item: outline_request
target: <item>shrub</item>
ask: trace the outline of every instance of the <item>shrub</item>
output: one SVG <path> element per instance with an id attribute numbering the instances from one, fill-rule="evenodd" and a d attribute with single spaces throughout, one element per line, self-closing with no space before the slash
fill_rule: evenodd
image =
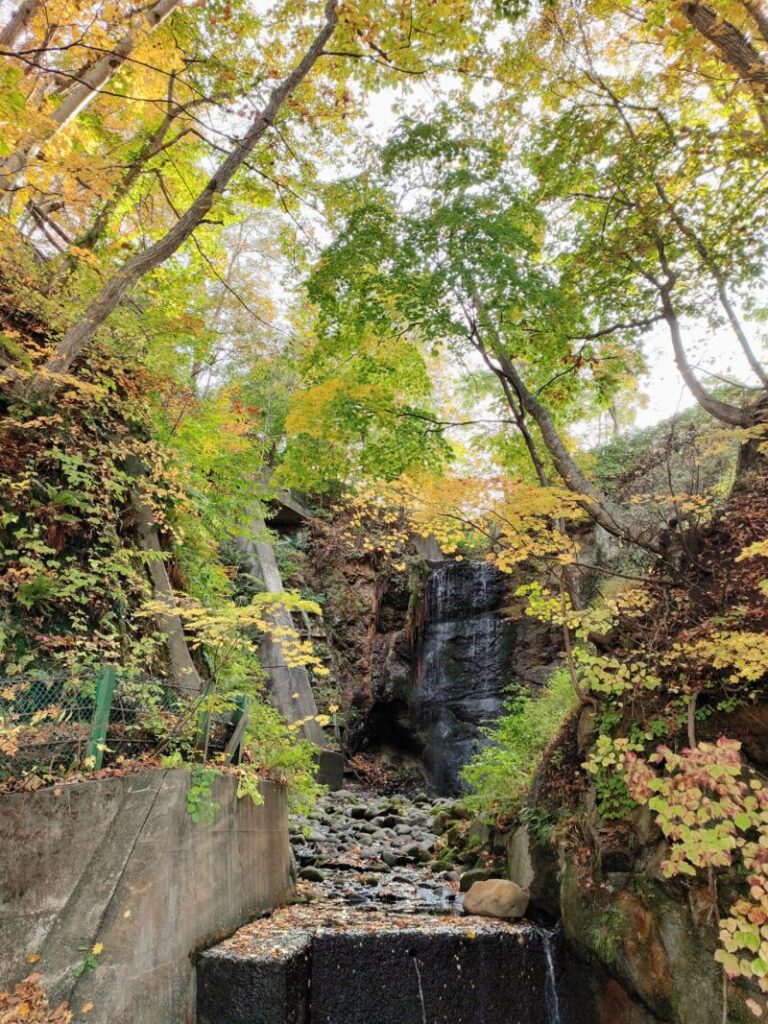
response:
<path id="1" fill-rule="evenodd" d="M 541 695 L 535 697 L 528 693 L 518 694 L 506 704 L 504 713 L 495 723 L 483 730 L 488 742 L 462 771 L 462 779 L 472 790 L 464 801 L 470 809 L 489 818 L 510 817 L 518 814 L 540 758 L 574 704 L 575 696 L 568 672 L 558 669 L 549 678 Z"/>

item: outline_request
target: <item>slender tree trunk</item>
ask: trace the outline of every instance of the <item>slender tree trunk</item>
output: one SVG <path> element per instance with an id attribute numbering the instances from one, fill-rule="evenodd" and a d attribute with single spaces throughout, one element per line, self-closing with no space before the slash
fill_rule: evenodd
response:
<path id="1" fill-rule="evenodd" d="M 511 382 L 520 396 L 523 406 L 535 421 L 559 475 L 568 488 L 581 497 L 583 506 L 592 519 L 613 535 L 639 545 L 648 550 L 657 552 L 661 550 L 656 534 L 655 524 L 651 525 L 635 518 L 614 502 L 591 482 L 578 467 L 564 443 L 548 410 L 526 387 L 512 360 L 501 352 L 497 357 L 502 371 Z"/>
<path id="2" fill-rule="evenodd" d="M 734 333 L 753 371 L 764 387 L 768 388 L 768 374 L 755 353 L 730 299 L 725 278 L 720 268 L 702 239 L 690 226 L 680 213 L 661 182 L 655 180 L 655 188 L 657 193 L 669 212 L 672 219 L 684 236 L 692 245 L 715 282 L 719 300 Z"/>
<path id="3" fill-rule="evenodd" d="M 698 691 L 694 691 L 688 696 L 687 713 L 687 731 L 689 748 L 692 750 L 697 746 L 696 731 L 696 710 L 698 698 Z"/>
<path id="4" fill-rule="evenodd" d="M 191 694 L 203 693 L 204 685 L 192 660 L 186 640 L 182 621 L 176 610 L 176 602 L 164 561 L 164 557 L 152 510 L 138 484 L 134 494 L 134 506 L 137 518 L 140 547 L 149 555 L 148 569 L 156 600 L 168 609 L 156 615 L 157 626 L 166 638 L 166 645 L 173 678 L 179 688 Z M 143 471 L 138 461 L 131 459 L 130 471 L 139 478 Z"/>
<path id="5" fill-rule="evenodd" d="M 519 394 L 516 401 L 512 389 L 512 385 L 502 370 L 495 365 L 484 348 L 480 346 L 479 351 L 485 363 L 496 375 L 500 382 L 515 422 L 521 434 L 539 482 L 542 487 L 548 487 L 550 482 L 536 445 L 525 420 L 525 416 Z"/>
<path id="6" fill-rule="evenodd" d="M 14 12 L 9 20 L 0 31 L 0 49 L 7 51 L 12 49 L 14 45 L 30 24 L 41 4 L 41 0 L 25 0 Z"/>
<path id="7" fill-rule="evenodd" d="M 182 0 L 158 0 L 149 10 L 135 15 L 129 24 L 129 29 L 117 43 L 112 51 L 101 57 L 83 71 L 76 82 L 49 117 L 49 127 L 44 136 L 27 140 L 0 162 L 0 186 L 7 188 L 12 186 L 15 178 L 26 166 L 40 144 L 51 138 L 74 119 L 98 96 L 100 91 L 123 65 L 129 57 L 143 33 L 151 32 L 170 16 Z"/>
<path id="8" fill-rule="evenodd" d="M 687 358 L 679 322 L 671 297 L 671 286 L 666 284 L 659 287 L 664 319 L 667 324 L 676 364 L 685 383 L 699 404 L 711 415 L 721 421 L 733 426 L 746 427 L 752 425 L 753 417 L 749 409 L 742 409 L 720 400 L 708 392 L 698 379 Z"/>
<path id="9" fill-rule="evenodd" d="M 258 113 L 244 137 L 221 163 L 196 199 L 176 223 L 155 243 L 123 264 L 97 295 L 82 317 L 64 336 L 44 368 L 25 383 L 20 381 L 21 389 L 33 394 L 44 394 L 56 388 L 56 375 L 65 374 L 91 341 L 96 331 L 140 279 L 163 263 L 180 248 L 204 219 L 218 196 L 225 192 L 231 179 L 247 158 L 257 143 L 273 123 L 282 105 L 310 72 L 336 28 L 338 19 L 337 0 L 327 0 L 323 26 L 295 69 L 274 88 L 264 109 Z"/>
<path id="10" fill-rule="evenodd" d="M 182 128 L 168 143 L 165 139 L 174 121 L 183 111 L 183 107 L 178 107 L 166 116 L 158 128 L 149 138 L 142 149 L 131 163 L 119 184 L 110 197 L 103 202 L 92 222 L 85 232 L 69 244 L 76 249 L 93 250 L 105 235 L 111 219 L 118 206 L 145 170 L 149 162 L 160 153 L 176 144 L 191 130 Z M 78 265 L 78 257 L 68 252 L 45 290 L 45 294 L 49 294 L 54 290 L 61 287 Z"/>
<path id="11" fill-rule="evenodd" d="M 612 535 L 628 541 L 654 553 L 662 553 L 663 548 L 658 535 L 658 524 L 645 522 L 633 516 L 612 500 L 590 481 L 578 467 L 564 443 L 549 411 L 526 386 L 512 359 L 505 353 L 503 343 L 494 324 L 488 316 L 481 298 L 476 292 L 473 297 L 479 324 L 474 325 L 474 342 L 487 364 L 499 375 L 506 379 L 518 397 L 522 408 L 536 423 L 556 470 L 568 489 L 580 496 L 581 504 L 590 517 Z M 488 350 L 478 330 L 478 325 L 493 338 L 493 354 L 499 366 L 494 368 L 488 360 Z M 506 399 L 511 402 L 509 391 L 505 388 Z"/>

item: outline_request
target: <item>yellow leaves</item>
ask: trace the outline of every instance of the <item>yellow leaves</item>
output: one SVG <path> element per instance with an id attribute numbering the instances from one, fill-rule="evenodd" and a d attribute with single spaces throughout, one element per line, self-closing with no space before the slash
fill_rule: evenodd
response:
<path id="1" fill-rule="evenodd" d="M 496 544 L 490 557 L 502 571 L 511 572 L 519 563 L 542 557 L 561 565 L 571 564 L 577 557 L 577 544 L 556 526 L 558 520 L 577 520 L 584 516 L 578 496 L 561 488 L 532 486 L 500 476 L 474 477 L 445 476 L 403 477 L 393 482 L 377 481 L 359 488 L 353 500 L 345 540 L 365 553 L 379 552 L 395 558 L 394 568 L 402 572 L 408 567 L 403 555 L 412 535 L 435 539 L 444 554 L 455 554 L 462 543 L 494 535 Z"/>
<path id="2" fill-rule="evenodd" d="M 39 954 L 30 954 L 25 958 L 28 964 L 32 965 L 39 961 L 41 958 Z"/>
<path id="3" fill-rule="evenodd" d="M 171 607 L 182 621 L 190 646 L 196 649 L 204 648 L 212 659 L 217 672 L 240 651 L 257 655 L 257 642 L 254 633 L 269 637 L 280 646 L 287 666 L 291 668 L 304 666 L 309 667 L 318 675 L 328 675 L 328 671 L 314 652 L 311 642 L 303 640 L 290 619 L 290 611 L 313 615 L 321 614 L 320 606 L 314 601 L 306 599 L 294 592 L 256 594 L 249 604 L 240 606 L 230 602 L 211 608 L 181 597 Z M 162 622 L 169 612 L 169 604 L 163 600 L 150 600 L 135 614 L 145 617 L 153 617 Z"/>
<path id="4" fill-rule="evenodd" d="M 626 694 L 655 690 L 661 685 L 661 680 L 643 660 L 622 661 L 607 655 L 595 655 L 586 649 L 580 648 L 575 651 L 574 655 L 578 670 L 580 683 L 591 692 L 619 698 Z"/>
<path id="5" fill-rule="evenodd" d="M 61 715 L 62 711 L 61 707 L 58 705 L 51 705 L 48 707 L 42 708 L 33 713 L 30 720 L 30 724 L 33 725 L 45 720 L 55 720 Z"/>
<path id="6" fill-rule="evenodd" d="M 743 549 L 735 559 L 736 562 L 741 562 L 752 558 L 759 557 L 768 558 L 768 539 L 760 541 L 757 541 Z"/>
<path id="7" fill-rule="evenodd" d="M 692 648 L 694 655 L 718 670 L 731 670 L 730 681 L 735 682 L 746 681 L 755 682 L 761 679 L 768 671 L 768 648 L 764 634 L 745 631 L 730 631 L 722 630 L 714 633 L 708 638 L 698 641 Z"/>
<path id="8" fill-rule="evenodd" d="M 289 435 L 305 434 L 311 437 L 324 437 L 327 427 L 327 420 L 325 413 L 327 407 L 337 399 L 342 391 L 343 381 L 333 378 L 301 392 L 301 401 L 294 403 L 286 419 L 286 430 Z"/>
<path id="9" fill-rule="evenodd" d="M 2 725 L 0 728 L 0 752 L 4 754 L 8 757 L 14 757 L 18 752 L 21 741 L 22 730 L 22 726 L 8 726 Z"/>
<path id="10" fill-rule="evenodd" d="M 714 500 L 712 495 L 698 494 L 683 492 L 672 494 L 661 492 L 649 492 L 634 495 L 629 498 L 629 503 L 648 507 L 662 511 L 666 509 L 674 509 L 678 515 L 690 518 L 704 518 L 710 514 Z"/>

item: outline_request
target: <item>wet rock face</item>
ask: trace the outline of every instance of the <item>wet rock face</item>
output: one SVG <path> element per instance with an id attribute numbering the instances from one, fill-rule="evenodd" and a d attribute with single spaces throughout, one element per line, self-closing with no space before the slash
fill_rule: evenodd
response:
<path id="1" fill-rule="evenodd" d="M 542 685 L 557 656 L 559 641 L 549 628 L 525 616 L 510 620 L 502 614 L 511 586 L 510 578 L 486 561 L 436 562 L 422 584 L 399 573 L 376 573 L 370 565 L 344 562 L 309 577 L 314 588 L 327 594 L 325 620 L 337 660 L 344 707 L 351 710 L 347 740 L 350 752 L 390 749 L 420 760 L 430 785 L 441 796 L 461 793 L 460 771 L 481 743 L 481 727 L 500 714 L 509 684 Z"/>
<path id="2" fill-rule="evenodd" d="M 510 681 L 505 668 L 509 661 L 513 631 L 502 619 L 500 608 L 504 600 L 507 580 L 493 565 L 482 562 L 445 563 L 431 573 L 425 586 L 423 631 L 415 676 L 413 697 L 414 715 L 424 735 L 424 761 L 431 780 L 438 792 L 449 794 L 461 791 L 460 771 L 477 749 L 481 726 L 500 714 L 505 696 L 505 687 Z"/>
<path id="3" fill-rule="evenodd" d="M 454 794 L 462 792 L 461 771 L 482 742 L 481 727 L 500 715 L 510 683 L 541 683 L 557 651 L 549 630 L 530 619 L 508 620 L 500 612 L 509 592 L 509 577 L 489 562 L 447 562 L 430 573 L 425 586 L 421 639 L 414 674 L 412 705 L 414 719 L 423 736 L 425 766 L 431 782 L 440 794 Z"/>

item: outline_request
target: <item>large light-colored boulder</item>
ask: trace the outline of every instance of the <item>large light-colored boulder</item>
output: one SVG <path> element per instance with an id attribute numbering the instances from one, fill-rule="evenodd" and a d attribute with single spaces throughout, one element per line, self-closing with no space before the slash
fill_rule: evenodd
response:
<path id="1" fill-rule="evenodd" d="M 523 917 L 527 909 L 529 901 L 529 893 L 514 882 L 501 879 L 491 879 L 475 882 L 471 887 L 463 900 L 463 912 L 469 914 L 507 919 L 515 919 Z"/>

